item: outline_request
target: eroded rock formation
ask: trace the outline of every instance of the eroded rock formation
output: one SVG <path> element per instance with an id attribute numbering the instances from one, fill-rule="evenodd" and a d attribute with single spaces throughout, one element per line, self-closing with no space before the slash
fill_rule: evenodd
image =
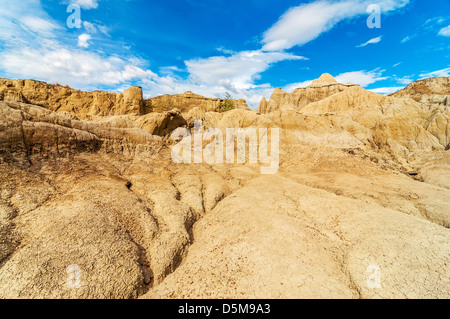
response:
<path id="1" fill-rule="evenodd" d="M 189 91 L 185 92 L 186 93 L 175 95 L 165 95 L 152 98 L 146 100 L 147 107 L 151 109 L 155 112 L 160 112 L 169 111 L 175 108 L 179 109 L 182 113 L 190 111 L 194 107 L 200 108 L 205 111 L 219 111 L 219 106 L 225 100 L 217 98 L 215 99 L 211 98 L 207 98 Z M 234 105 L 234 109 L 244 109 L 248 110 L 249 108 L 245 100 L 238 99 L 240 100 L 232 100 Z"/>
<path id="2" fill-rule="evenodd" d="M 92 119 L 93 116 L 107 116 L 133 114 L 136 115 L 142 115 L 150 113 L 159 113 L 168 112 L 176 108 L 184 113 L 196 107 L 206 111 L 219 111 L 219 105 L 225 101 L 218 98 L 208 98 L 189 92 L 177 95 L 165 95 L 144 100 L 143 95 L 142 87 L 132 87 L 125 90 L 123 94 L 101 91 L 85 92 L 73 89 L 68 86 L 54 85 L 32 80 L 13 80 L 0 78 L 0 101 L 19 102 L 41 106 L 58 113 L 62 113 L 66 112 L 83 119 Z M 249 109 L 245 100 L 232 100 L 235 109 Z"/>
<path id="3" fill-rule="evenodd" d="M 261 103 L 260 112 L 238 109 L 223 113 L 211 111 L 201 103 L 144 114 L 106 109 L 103 116 L 96 111 L 89 115 L 95 94 L 53 87 L 45 95 L 45 85 L 19 82 L 1 91 L 3 98 L 14 102 L 0 102 L 0 298 L 405 298 L 449 298 L 450 200 L 449 106 L 443 103 L 431 103 L 415 98 L 377 95 L 354 85 L 338 85 L 331 76 L 325 75 L 308 87 L 287 94 L 277 89 L 271 103 Z M 275 175 L 260 175 L 260 164 L 174 164 L 171 158 L 170 132 L 179 127 L 192 129 L 195 120 L 202 120 L 205 128 L 280 128 L 280 169 Z M 121 96 L 123 110 L 146 109 L 137 87 Z M 370 287 L 367 282 L 374 267 L 381 272 L 381 287 Z M 114 94 L 99 93 L 97 105 L 107 105 Z M 435 88 L 432 95 L 449 95 L 449 90 Z M 408 95 L 420 96 L 411 84 Z M 24 88 L 28 86 L 40 88 L 36 94 Z M 79 281 L 73 284 L 74 272 L 78 271 Z"/>
<path id="4" fill-rule="evenodd" d="M 329 74 L 323 74 L 320 78 L 315 80 L 306 88 L 299 88 L 290 93 L 285 92 L 280 88 L 275 89 L 265 108 L 260 110 L 261 113 L 268 113 L 280 110 L 289 109 L 300 110 L 308 104 L 314 102 L 318 101 L 357 85 L 351 83 L 343 84 L 339 83 Z M 266 104 L 262 100 L 263 105 Z"/>
<path id="5" fill-rule="evenodd" d="M 412 83 L 402 90 L 394 93 L 390 96 L 398 97 L 402 97 L 411 98 L 420 103 L 425 104 L 440 104 L 448 106 L 450 102 L 450 77 L 435 77 L 437 78 L 432 78 L 416 81 Z"/>

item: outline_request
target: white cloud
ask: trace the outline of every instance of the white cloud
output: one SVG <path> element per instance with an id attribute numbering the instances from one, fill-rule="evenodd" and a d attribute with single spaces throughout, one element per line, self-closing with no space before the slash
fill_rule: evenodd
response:
<path id="1" fill-rule="evenodd" d="M 422 25 L 426 26 L 429 25 L 440 24 L 444 22 L 446 20 L 442 17 L 435 17 L 430 19 L 429 19 Z"/>
<path id="2" fill-rule="evenodd" d="M 262 42 L 264 51 L 276 51 L 288 49 L 296 46 L 300 46 L 315 39 L 321 34 L 330 30 L 338 23 L 343 20 L 356 17 L 363 14 L 367 14 L 366 9 L 374 0 L 347 0 L 343 1 L 319 0 L 291 8 L 268 30 L 264 33 Z M 383 0 L 378 2 L 381 8 L 384 13 L 401 8 L 408 4 L 410 0 Z"/>
<path id="3" fill-rule="evenodd" d="M 94 53 L 67 49 L 67 48 L 60 47 L 50 50 L 37 50 L 25 48 L 10 51 L 2 55 L 0 61 L 0 65 L 3 70 L 19 78 L 32 78 L 45 81 L 52 83 L 57 82 L 67 84 L 85 89 L 99 85 L 117 85 L 131 80 L 140 79 L 151 78 L 156 75 L 152 72 L 141 68 L 132 63 L 133 61 L 125 60 L 118 57 L 112 57 L 104 58 Z"/>
<path id="4" fill-rule="evenodd" d="M 410 77 L 407 76 L 402 78 L 397 78 L 396 81 L 401 84 L 406 85 L 410 84 L 414 80 Z"/>
<path id="5" fill-rule="evenodd" d="M 105 26 L 99 24 L 93 23 L 87 21 L 83 21 L 83 25 L 86 32 L 93 34 L 97 33 L 99 31 L 104 34 L 107 35 L 109 34 L 109 28 Z"/>
<path id="6" fill-rule="evenodd" d="M 433 77 L 446 77 L 450 76 L 450 67 L 443 69 L 427 73 L 421 74 L 420 75 L 421 79 Z"/>
<path id="7" fill-rule="evenodd" d="M 337 76 L 336 79 L 338 82 L 343 83 L 352 82 L 350 83 L 358 84 L 363 87 L 367 87 L 367 86 L 376 82 L 379 81 L 387 79 L 387 77 L 383 77 L 381 76 L 383 71 L 380 71 L 376 69 L 377 70 L 369 71 L 356 71 L 343 73 Z"/>
<path id="8" fill-rule="evenodd" d="M 52 36 L 52 32 L 57 29 L 61 28 L 56 24 L 48 20 L 34 16 L 26 16 L 22 18 L 21 17 L 20 21 L 25 28 L 30 31 L 41 34 L 47 36 Z"/>
<path id="9" fill-rule="evenodd" d="M 237 53 L 236 51 L 226 49 L 222 47 L 218 47 L 216 50 L 225 54 L 230 55 Z"/>
<path id="10" fill-rule="evenodd" d="M 404 88 L 405 87 L 382 87 L 380 88 L 370 89 L 369 91 L 380 94 L 386 95 L 391 94 L 400 90 Z"/>
<path id="11" fill-rule="evenodd" d="M 440 30 L 438 34 L 442 36 L 450 37 L 450 25 L 446 27 L 445 27 Z"/>
<path id="12" fill-rule="evenodd" d="M 412 36 L 407 36 L 403 38 L 400 42 L 403 43 L 405 43 L 413 39 L 414 37 L 415 39 L 415 35 L 410 35 Z"/>
<path id="13" fill-rule="evenodd" d="M 85 34 L 81 34 L 78 38 L 78 46 L 85 48 L 87 48 L 89 47 L 89 43 L 88 42 L 91 38 L 92 37 L 88 34 L 84 33 Z"/>
<path id="14" fill-rule="evenodd" d="M 218 56 L 202 59 L 194 59 L 185 62 L 189 75 L 188 79 L 184 80 L 169 76 L 156 78 L 151 82 L 144 84 L 143 87 L 148 89 L 153 94 L 168 94 L 180 93 L 189 90 L 208 97 L 220 97 L 227 91 L 231 93 L 235 98 L 241 98 L 246 99 L 249 105 L 257 106 L 263 96 L 269 97 L 274 89 L 268 84 L 260 84 L 256 85 L 255 81 L 260 78 L 260 74 L 268 69 L 272 64 L 285 60 L 305 60 L 306 58 L 282 52 L 263 52 L 259 50 L 253 51 L 245 51 L 234 53 L 230 56 Z"/>
<path id="15" fill-rule="evenodd" d="M 39 37 L 51 38 L 55 36 L 55 32 L 61 29 L 57 22 L 52 19 L 42 8 L 39 1 L 31 0 L 24 0 L 20 1 L 14 0 L 2 0 L 0 10 L 0 40 L 6 41 L 1 46 L 2 48 L 11 45 L 27 45 L 30 38 Z"/>
<path id="16" fill-rule="evenodd" d="M 165 73 L 173 74 L 175 72 L 182 72 L 183 70 L 176 66 L 164 66 L 166 67 L 161 67 L 159 68 L 160 72 Z"/>
<path id="17" fill-rule="evenodd" d="M 300 88 L 305 88 L 311 84 L 312 82 L 312 80 L 308 80 L 306 81 L 295 83 L 290 84 L 284 87 L 283 86 L 283 91 L 288 92 L 293 92 L 295 89 Z"/>
<path id="18" fill-rule="evenodd" d="M 306 59 L 305 57 L 297 56 L 289 53 L 279 52 L 263 52 L 259 50 L 253 51 L 242 51 L 228 57 L 222 56 L 217 56 L 204 59 L 196 59 L 185 62 L 191 78 L 195 82 L 214 85 L 221 86 L 231 91 L 251 89 L 255 80 L 259 79 L 261 73 L 265 71 L 274 63 L 286 60 L 295 60 Z"/>
<path id="19" fill-rule="evenodd" d="M 382 36 L 381 36 L 371 39 L 364 43 L 357 46 L 355 47 L 364 47 L 368 45 L 369 44 L 375 44 L 380 42 L 382 38 Z"/>
<path id="20" fill-rule="evenodd" d="M 90 33 L 92 33 L 92 34 L 97 32 L 97 29 L 94 24 L 87 21 L 83 21 L 83 25 L 86 31 Z"/>
<path id="21" fill-rule="evenodd" d="M 80 6 L 81 8 L 89 10 L 90 9 L 96 9 L 98 6 L 98 1 L 100 0 L 70 0 L 69 3 L 72 4 L 76 4 Z"/>
<path id="22" fill-rule="evenodd" d="M 67 84 L 80 89 L 97 89 L 101 86 L 114 86 L 124 84 L 133 81 L 142 81 L 156 76 L 152 71 L 144 69 L 144 61 L 131 57 L 107 56 L 101 53 L 77 50 L 72 44 L 76 43 L 83 48 L 88 48 L 91 35 L 84 33 L 77 37 L 66 29 L 58 26 L 43 9 L 39 0 L 23 0 L 19 2 L 15 0 L 2 0 L 2 10 L 0 10 L 0 40 L 3 40 L 2 50 L 0 50 L 0 69 L 5 76 L 20 78 L 31 78 L 53 83 L 57 82 Z M 89 1 L 80 3 L 87 7 L 96 7 L 97 1 Z M 100 30 L 97 25 L 86 23 L 85 28 L 95 27 Z M 29 13 L 33 11 L 33 17 Z"/>

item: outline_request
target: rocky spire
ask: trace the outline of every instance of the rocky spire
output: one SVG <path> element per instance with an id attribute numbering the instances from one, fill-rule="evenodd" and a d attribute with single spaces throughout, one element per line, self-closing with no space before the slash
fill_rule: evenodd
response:
<path id="1" fill-rule="evenodd" d="M 267 100 L 263 97 L 259 105 L 258 112 L 262 114 L 265 114 L 267 110 Z"/>

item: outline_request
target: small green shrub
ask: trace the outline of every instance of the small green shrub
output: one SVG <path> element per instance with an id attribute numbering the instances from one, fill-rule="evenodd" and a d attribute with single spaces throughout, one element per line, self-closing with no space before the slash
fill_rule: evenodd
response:
<path id="1" fill-rule="evenodd" d="M 235 107 L 233 99 L 230 93 L 226 92 L 223 100 L 220 104 L 219 107 L 219 111 L 222 112 L 226 112 L 234 109 Z"/>

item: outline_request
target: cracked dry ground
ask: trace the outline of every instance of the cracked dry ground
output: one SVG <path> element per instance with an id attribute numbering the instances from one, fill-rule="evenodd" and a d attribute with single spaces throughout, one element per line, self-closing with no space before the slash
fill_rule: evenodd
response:
<path id="1" fill-rule="evenodd" d="M 281 167 L 277 174 L 263 176 L 256 165 L 176 165 L 171 162 L 169 147 L 155 148 L 153 154 L 139 153 L 116 141 L 111 132 L 96 132 L 111 142 L 98 147 L 96 139 L 77 132 L 76 142 L 53 139 L 50 133 L 37 150 L 30 142 L 40 134 L 37 125 L 33 129 L 33 137 L 27 136 L 27 126 L 23 123 L 17 131 L 17 150 L 2 153 L 0 168 L 0 298 L 329 298 L 448 298 L 450 294 L 450 200 L 450 186 L 440 179 L 427 178 L 433 170 L 419 172 L 428 183 L 403 173 L 387 160 L 373 160 L 377 155 L 337 148 L 308 146 L 292 143 L 292 139 L 285 139 L 281 149 Z M 441 151 L 422 158 L 426 163 L 449 169 L 449 152 Z M 67 286 L 69 265 L 79 265 L 81 272 L 81 289 L 74 289 Z M 381 272 L 381 288 L 370 289 L 367 284 L 369 265 L 379 265 Z M 43 156 L 43 149 L 53 149 L 52 143 L 58 144 L 57 155 Z"/>

